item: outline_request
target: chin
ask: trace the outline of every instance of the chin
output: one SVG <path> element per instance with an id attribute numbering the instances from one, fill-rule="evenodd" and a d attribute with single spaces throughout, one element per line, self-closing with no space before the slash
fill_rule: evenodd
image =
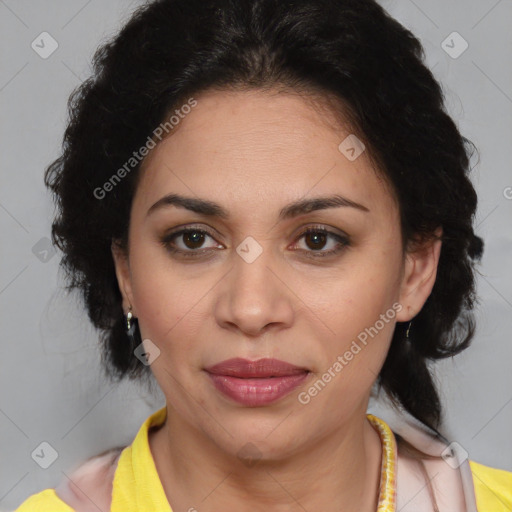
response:
<path id="1" fill-rule="evenodd" d="M 272 421 L 264 420 L 259 421 L 253 418 L 248 418 L 242 421 L 227 423 L 224 426 L 231 436 L 224 436 L 220 443 L 225 451 L 230 453 L 240 459 L 256 457 L 261 460 L 276 461 L 284 459 L 288 457 L 297 450 L 298 436 L 294 432 L 280 424 L 282 417 L 277 418 L 273 416 Z"/>

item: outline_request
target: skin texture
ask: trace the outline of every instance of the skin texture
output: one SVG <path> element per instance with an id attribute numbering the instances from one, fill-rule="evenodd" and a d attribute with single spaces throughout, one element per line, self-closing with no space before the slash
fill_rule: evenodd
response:
<path id="1" fill-rule="evenodd" d="M 113 255 L 125 313 L 131 305 L 144 339 L 150 339 L 161 351 L 150 367 L 167 401 L 168 417 L 162 428 L 150 432 L 150 445 L 162 483 L 173 510 L 227 511 L 291 510 L 376 511 L 380 475 L 381 449 L 379 437 L 365 417 L 371 389 L 387 354 L 396 321 L 407 322 L 419 312 L 434 286 L 441 241 L 429 242 L 413 253 L 403 254 L 398 207 L 388 186 L 372 167 L 366 152 L 351 162 L 337 148 L 350 132 L 325 109 L 300 95 L 273 91 L 210 91 L 197 97 L 198 104 L 181 122 L 178 129 L 153 149 L 144 162 L 131 210 L 128 257 L 113 244 Z M 264 407 L 247 407 L 230 400 L 214 388 L 204 368 L 234 356 L 248 359 L 277 358 L 308 369 L 311 373 L 305 384 L 280 400 Z M 403 307 L 336 376 L 305 406 L 297 398 L 346 352 L 357 335 L 374 324 L 396 302 Z M 336 193 L 365 206 L 369 212 L 350 207 L 329 208 L 278 221 L 278 210 L 294 200 L 330 195 Z M 171 205 L 146 214 L 156 201 L 170 192 L 217 202 L 230 212 L 230 219 L 211 218 Z M 212 233 L 195 245 L 184 235 L 174 238 L 174 246 L 185 251 L 209 249 L 208 254 L 191 259 L 171 254 L 160 241 L 172 228 L 192 225 Z M 309 226 L 323 227 L 335 233 L 349 235 L 349 243 L 333 256 L 315 257 L 313 253 L 325 252 L 340 245 L 331 235 L 316 244 L 301 233 Z M 235 250 L 249 236 L 256 240 L 263 252 L 249 264 Z M 256 465 L 245 465 L 236 454 L 249 442 L 256 446 L 260 457 Z"/>

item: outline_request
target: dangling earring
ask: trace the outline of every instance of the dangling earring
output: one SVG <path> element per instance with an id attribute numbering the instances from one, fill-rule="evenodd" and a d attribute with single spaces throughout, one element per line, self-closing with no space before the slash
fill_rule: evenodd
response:
<path id="1" fill-rule="evenodd" d="M 412 323 L 412 321 L 410 321 L 407 327 L 404 342 L 404 346 L 406 353 L 412 353 L 415 347 L 411 340 L 410 336 L 409 336 Z"/>
<path id="2" fill-rule="evenodd" d="M 411 341 L 411 339 L 409 337 L 409 333 L 411 328 L 412 322 L 413 321 L 410 321 L 406 331 L 406 341 L 410 343 Z"/>
<path id="3" fill-rule="evenodd" d="M 133 347 L 140 345 L 141 341 L 140 340 L 140 333 L 138 327 L 138 323 L 137 318 L 134 317 L 132 313 L 132 307 L 130 304 L 129 310 L 126 316 L 126 331 L 127 335 L 131 342 Z"/>

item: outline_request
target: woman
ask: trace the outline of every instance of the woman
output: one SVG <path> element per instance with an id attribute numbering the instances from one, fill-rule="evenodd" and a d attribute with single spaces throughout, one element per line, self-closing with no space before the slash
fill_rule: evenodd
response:
<path id="1" fill-rule="evenodd" d="M 445 112 L 440 87 L 422 61 L 421 43 L 372 0 L 307 0 L 291 3 L 274 0 L 159 0 L 140 8 L 115 39 L 96 52 L 95 75 L 74 93 L 62 156 L 47 169 L 46 182 L 56 195 L 61 212 L 52 227 L 72 286 L 82 291 L 92 324 L 103 330 L 105 367 L 110 378 L 155 379 L 165 395 L 167 405 L 145 420 L 132 444 L 92 457 L 67 480 L 28 498 L 17 510 L 212 511 L 229 510 L 422 511 L 504 511 L 512 508 L 512 473 L 469 461 L 461 449 L 438 434 L 443 410 L 427 362 L 457 354 L 468 347 L 473 334 L 474 266 L 484 246 L 472 229 L 477 197 L 469 179 L 469 144 Z M 404 417 L 395 427 L 366 411 L 373 388 L 383 389 Z"/>

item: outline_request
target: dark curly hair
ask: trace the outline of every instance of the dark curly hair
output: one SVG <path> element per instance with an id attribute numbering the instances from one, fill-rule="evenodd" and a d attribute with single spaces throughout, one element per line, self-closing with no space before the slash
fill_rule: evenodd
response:
<path id="1" fill-rule="evenodd" d="M 52 224 L 52 240 L 63 252 L 61 267 L 65 269 L 69 289 L 76 288 L 82 293 L 90 319 L 101 332 L 103 366 L 109 379 L 146 379 L 152 372 L 135 357 L 126 334 L 122 301 L 111 252 L 113 239 L 126 251 L 131 204 L 139 175 L 140 161 L 104 194 L 97 191 L 148 141 L 156 141 L 154 130 L 192 96 L 208 90 L 282 89 L 333 99 L 360 139 L 398 200 L 404 250 L 416 241 L 432 237 L 436 227 L 442 227 L 442 248 L 435 285 L 423 308 L 413 320 L 411 345 L 405 341 L 406 323 L 397 323 L 390 348 L 377 382 L 397 406 L 401 406 L 434 430 L 441 423 L 441 404 L 428 363 L 457 354 L 468 346 L 474 334 L 475 262 L 482 255 L 483 243 L 472 228 L 478 198 L 468 176 L 474 145 L 461 135 L 446 111 L 441 87 L 425 64 L 421 42 L 372 0 L 156 0 L 138 8 L 118 34 L 95 51 L 93 75 L 73 92 L 68 102 L 69 120 L 64 137 L 62 155 L 46 168 L 45 183 L 53 192 L 60 212 Z"/>

